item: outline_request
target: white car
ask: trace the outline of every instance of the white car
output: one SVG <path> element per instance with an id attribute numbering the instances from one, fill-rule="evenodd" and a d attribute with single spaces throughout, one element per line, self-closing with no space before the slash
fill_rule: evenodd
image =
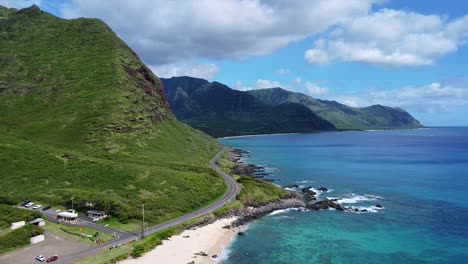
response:
<path id="1" fill-rule="evenodd" d="M 44 256 L 40 255 L 36 257 L 36 260 L 42 262 L 46 261 L 46 258 Z"/>
<path id="2" fill-rule="evenodd" d="M 24 207 L 28 208 L 32 206 L 33 205 L 35 204 L 31 202 L 30 202 L 28 203 L 27 203 Z"/>
<path id="3" fill-rule="evenodd" d="M 36 210 L 42 207 L 43 206 L 39 204 L 37 205 L 36 205 L 32 208 L 35 210 Z"/>

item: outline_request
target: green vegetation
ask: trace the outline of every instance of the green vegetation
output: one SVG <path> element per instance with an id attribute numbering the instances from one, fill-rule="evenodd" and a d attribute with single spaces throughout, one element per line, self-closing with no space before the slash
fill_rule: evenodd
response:
<path id="1" fill-rule="evenodd" d="M 130 256 L 130 252 L 132 251 L 133 244 L 126 244 L 119 247 L 115 248 L 111 250 L 107 250 L 101 253 L 88 258 L 82 259 L 75 263 L 77 264 L 109 264 L 109 263 L 113 264 L 126 259 Z"/>
<path id="2" fill-rule="evenodd" d="M 276 105 L 287 103 L 299 103 L 309 108 L 319 116 L 332 123 L 336 128 L 346 130 L 386 129 L 411 128 L 418 128 L 422 125 L 408 113 L 402 109 L 378 105 L 361 108 L 350 107 L 334 101 L 328 101 L 315 99 L 302 93 L 291 92 L 280 88 L 271 88 L 269 89 L 260 89 L 247 92 L 265 104 Z"/>
<path id="3" fill-rule="evenodd" d="M 44 233 L 44 230 L 40 228 L 35 225 L 28 225 L 8 233 L 0 237 L 0 254 L 25 246 L 30 244 L 30 238 Z"/>
<path id="4" fill-rule="evenodd" d="M 139 241 L 135 243 L 131 252 L 131 256 L 135 257 L 139 257 L 143 255 L 144 253 L 148 252 L 156 247 L 156 246 L 161 245 L 163 240 L 167 239 L 172 236 L 180 233 L 181 231 L 179 227 L 172 227 L 159 232 L 147 237 L 146 237 Z"/>
<path id="5" fill-rule="evenodd" d="M 39 212 L 20 209 L 8 205 L 0 204 L 0 227 L 3 231 L 3 229 L 8 229 L 11 225 L 11 223 L 16 222 L 23 221 L 28 222 L 33 220 L 37 218 L 41 218 L 42 216 Z"/>
<path id="6" fill-rule="evenodd" d="M 289 192 L 269 182 L 245 176 L 235 175 L 236 181 L 242 185 L 242 190 L 236 201 L 221 208 L 212 213 L 216 216 L 222 216 L 227 214 L 227 213 L 240 211 L 246 206 L 257 206 L 267 204 L 267 203 L 276 201 L 286 196 Z M 225 152 L 221 158 L 219 159 L 217 163 L 220 168 L 227 173 L 232 174 L 232 168 L 237 165 L 237 164 L 228 160 L 229 152 Z"/>
<path id="7" fill-rule="evenodd" d="M 177 118 L 182 121 L 215 137 L 252 134 L 303 132 L 310 132 L 324 130 L 335 130 L 334 126 L 314 113 L 306 107 L 297 103 L 288 103 L 277 105 L 268 105 L 261 102 L 248 93 L 230 89 L 226 85 L 216 82 L 211 83 L 205 80 L 189 77 L 174 77 L 170 79 L 162 79 L 167 97 L 173 111 Z"/>
<path id="8" fill-rule="evenodd" d="M 174 218 L 201 207 L 221 196 L 226 190 L 223 180 L 208 167 L 208 161 L 221 148 L 217 142 L 205 134 L 175 120 L 167 106 L 161 82 L 115 34 L 105 23 L 96 19 L 82 19 L 66 20 L 55 17 L 34 6 L 17 12 L 1 9 L 0 16 L 0 95 L 0 170 L 2 197 L 17 203 L 26 199 L 37 200 L 47 204 L 69 207 L 74 196 L 74 205 L 80 212 L 93 208 L 102 209 L 122 223 L 133 223 L 132 219 L 141 218 L 141 204 L 145 204 L 147 220 L 152 224 Z"/>
<path id="9" fill-rule="evenodd" d="M 244 187 L 238 198 L 244 205 L 260 205 L 265 204 L 269 202 L 276 201 L 288 194 L 287 191 L 269 182 L 263 181 L 249 177 L 243 176 L 236 180 Z"/>
<path id="10" fill-rule="evenodd" d="M 62 225 L 48 221 L 46 221 L 46 225 L 41 228 L 55 235 L 72 240 L 79 242 L 84 242 L 90 244 L 95 244 L 95 239 L 94 235 L 99 231 L 99 238 L 104 242 L 111 241 L 114 237 L 110 234 L 106 233 L 87 227 L 71 226 Z M 80 234 L 91 235 L 93 237 L 84 237 Z"/>
<path id="11" fill-rule="evenodd" d="M 118 230 L 132 232 L 137 231 L 141 229 L 141 220 L 139 219 L 132 219 L 125 221 L 125 223 L 120 222 L 118 218 L 110 216 L 105 219 L 98 221 L 97 223 L 104 226 L 108 226 L 110 228 Z"/>

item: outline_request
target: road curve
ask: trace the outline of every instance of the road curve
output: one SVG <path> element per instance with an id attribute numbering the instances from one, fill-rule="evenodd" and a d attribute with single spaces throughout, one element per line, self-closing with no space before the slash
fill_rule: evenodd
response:
<path id="1" fill-rule="evenodd" d="M 219 168 L 216 163 L 223 153 L 228 149 L 225 145 L 222 150 L 217 153 L 209 162 L 210 167 L 213 169 L 223 178 L 227 185 L 228 189 L 226 193 L 217 201 L 209 205 L 198 210 L 167 222 L 151 227 L 145 230 L 145 235 L 149 235 L 174 226 L 210 213 L 234 201 L 241 190 L 241 186 L 230 176 Z M 84 258 L 99 254 L 100 253 L 107 250 L 111 245 L 119 245 L 127 243 L 139 238 L 139 235 L 128 233 L 121 233 L 121 234 L 118 240 L 108 242 L 100 246 L 83 251 L 64 256 L 59 259 L 59 263 L 72 263 Z"/>

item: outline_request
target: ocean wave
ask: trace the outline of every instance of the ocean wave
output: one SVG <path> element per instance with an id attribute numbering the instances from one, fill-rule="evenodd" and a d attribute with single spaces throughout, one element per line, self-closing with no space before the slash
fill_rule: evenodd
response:
<path id="1" fill-rule="evenodd" d="M 325 192 L 314 188 L 312 187 L 313 188 L 309 188 L 309 190 L 315 192 L 316 194 L 316 198 L 319 198 L 320 195 L 325 193 L 329 193 L 334 191 L 334 189 L 329 189 L 326 191 Z M 327 199 L 329 198 L 327 197 L 326 197 Z"/>
<path id="2" fill-rule="evenodd" d="M 380 210 L 386 209 L 384 207 L 370 206 L 352 206 L 348 208 L 350 209 L 346 211 L 359 214 L 362 213 L 376 213 Z M 357 208 L 357 212 L 356 210 Z"/>
<path id="3" fill-rule="evenodd" d="M 230 245 L 226 247 L 223 247 L 221 253 L 217 256 L 219 257 L 215 258 L 210 257 L 214 262 L 215 264 L 220 263 L 224 263 L 228 258 L 231 252 L 230 246 L 233 242 L 232 240 L 230 244 Z"/>
<path id="4" fill-rule="evenodd" d="M 314 181 L 308 180 L 303 180 L 301 181 L 296 181 L 296 183 L 301 184 L 311 183 Z"/>
<path id="5" fill-rule="evenodd" d="M 270 213 L 269 216 L 277 215 L 280 214 L 285 213 L 291 211 L 298 211 L 303 209 L 297 208 L 287 208 L 285 209 L 276 210 Z"/>
<path id="6" fill-rule="evenodd" d="M 380 200 L 378 199 L 382 199 L 382 197 L 375 195 L 368 194 L 362 195 L 357 195 L 353 193 L 350 194 L 346 196 L 348 197 L 326 197 L 327 199 L 332 200 L 336 200 L 337 203 L 342 204 L 354 204 L 362 202 Z"/>

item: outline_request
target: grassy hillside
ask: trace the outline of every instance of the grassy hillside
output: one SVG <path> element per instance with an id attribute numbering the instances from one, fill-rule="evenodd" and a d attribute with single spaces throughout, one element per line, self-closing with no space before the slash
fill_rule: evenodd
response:
<path id="1" fill-rule="evenodd" d="M 248 91 L 249 93 L 262 102 L 268 104 L 275 105 L 287 103 L 299 103 L 309 108 L 315 113 L 333 124 L 336 128 L 341 129 L 355 130 L 378 129 L 416 128 L 423 126 L 408 113 L 402 109 L 389 107 L 380 105 L 374 105 L 369 107 L 357 108 L 347 106 L 334 101 L 328 101 L 315 99 L 302 93 L 291 92 L 280 88 L 272 88 L 270 89 L 264 89 Z"/>
<path id="2" fill-rule="evenodd" d="M 115 34 L 105 23 L 96 19 L 82 19 L 66 20 L 55 17 L 34 7 L 17 11 L 0 8 L 0 97 L 0 170 L 2 197 L 19 201 L 29 199 L 45 203 L 69 205 L 72 197 L 77 208 L 85 210 L 90 202 L 94 207 L 107 210 L 122 221 L 140 217 L 140 207 L 144 202 L 149 222 L 159 222 L 177 216 L 202 206 L 222 195 L 226 189 L 223 181 L 208 166 L 208 160 L 221 148 L 217 142 L 205 134 L 175 120 L 169 109 L 161 82 Z"/>
<path id="3" fill-rule="evenodd" d="M 300 132 L 310 132 L 322 130 L 335 130 L 334 126 L 315 114 L 309 108 L 297 103 L 286 103 L 278 105 L 266 105 L 247 93 L 231 89 L 225 85 L 217 82 L 211 83 L 205 80 L 189 77 L 174 77 L 169 79 L 162 79 L 169 103 L 176 117 L 180 120 L 215 137 L 254 134 Z"/>

